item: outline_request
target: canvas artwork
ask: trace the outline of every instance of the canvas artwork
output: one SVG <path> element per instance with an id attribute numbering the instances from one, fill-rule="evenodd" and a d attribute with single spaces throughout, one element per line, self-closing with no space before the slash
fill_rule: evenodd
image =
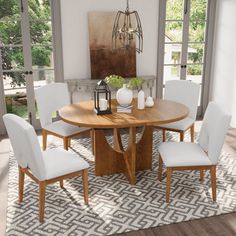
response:
<path id="1" fill-rule="evenodd" d="M 136 77 L 136 59 L 135 40 L 133 40 L 133 44 L 129 50 L 124 49 L 120 49 L 112 50 L 112 34 L 114 19 L 115 21 L 116 12 L 88 12 L 89 38 L 90 51 L 91 73 L 91 79 L 103 79 L 107 76 L 112 74 L 116 74 L 125 77 Z"/>

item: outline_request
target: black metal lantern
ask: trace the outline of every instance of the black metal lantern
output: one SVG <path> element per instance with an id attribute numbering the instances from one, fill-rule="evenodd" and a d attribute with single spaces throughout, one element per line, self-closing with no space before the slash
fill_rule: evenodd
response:
<path id="1" fill-rule="evenodd" d="M 104 80 L 100 80 L 97 84 L 94 91 L 94 109 L 97 114 L 98 115 L 111 114 L 111 92 L 108 86 Z"/>

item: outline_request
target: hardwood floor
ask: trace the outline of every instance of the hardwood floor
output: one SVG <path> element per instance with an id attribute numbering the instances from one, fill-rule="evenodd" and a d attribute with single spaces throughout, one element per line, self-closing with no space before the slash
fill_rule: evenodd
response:
<path id="1" fill-rule="evenodd" d="M 119 234 L 113 236 L 199 236 L 236 236 L 236 213 L 229 213 L 231 214 L 226 214 L 202 219 L 184 222 L 176 224 L 165 225 L 160 227 L 156 227 L 143 230 L 135 231 Z"/>
<path id="2" fill-rule="evenodd" d="M 115 234 L 118 236 L 168 236 L 208 236 L 236 236 L 236 212 L 234 213 L 226 214 L 202 219 L 183 222 L 176 224 L 165 225 L 160 227 L 151 228 L 144 230 L 135 231 L 121 234 Z M 7 197 L 8 168 L 9 146 L 9 139 L 5 137 L 0 137 L 0 235 L 5 236 L 6 219 Z M 225 142 L 224 149 L 228 152 L 233 153 L 236 157 L 236 129 L 229 129 Z M 41 136 L 39 137 L 41 142 Z"/>

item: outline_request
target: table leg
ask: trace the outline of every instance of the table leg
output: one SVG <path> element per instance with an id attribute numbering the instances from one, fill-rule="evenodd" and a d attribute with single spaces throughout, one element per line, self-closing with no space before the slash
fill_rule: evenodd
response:
<path id="1" fill-rule="evenodd" d="M 114 149 L 119 152 L 123 152 L 124 150 L 122 144 L 120 130 L 121 129 L 115 128 L 113 130 L 113 139 Z"/>
<path id="2" fill-rule="evenodd" d="M 136 128 L 134 127 L 130 127 L 129 130 L 129 141 L 127 149 L 123 154 L 123 159 L 124 157 L 127 172 L 129 181 L 131 184 L 135 184 L 136 182 Z"/>
<path id="3" fill-rule="evenodd" d="M 123 152 L 120 152 L 116 151 L 107 143 L 104 130 L 100 129 L 94 129 L 94 144 L 95 164 L 95 174 L 98 176 L 109 175 L 117 173 L 123 173 L 125 170 L 125 163 L 123 157 Z"/>
<path id="4" fill-rule="evenodd" d="M 105 135 L 104 130 L 94 129 L 94 140 L 95 162 L 95 174 L 98 176 L 108 175 L 118 173 L 124 173 L 128 179 L 131 184 L 135 184 L 136 180 L 136 171 L 141 170 L 150 169 L 152 166 L 152 127 L 145 127 L 140 140 L 136 145 L 136 127 L 129 127 L 129 141 L 128 145 L 127 150 L 124 150 L 122 145 L 120 131 L 121 130 L 114 128 L 113 133 L 114 149 L 107 143 Z"/>
<path id="5" fill-rule="evenodd" d="M 152 167 L 152 156 L 153 138 L 153 127 L 151 126 L 145 126 L 143 129 L 142 136 L 140 140 L 137 144 L 136 147 L 137 147 L 136 156 L 137 154 L 136 170 L 144 170 L 151 169 Z"/>

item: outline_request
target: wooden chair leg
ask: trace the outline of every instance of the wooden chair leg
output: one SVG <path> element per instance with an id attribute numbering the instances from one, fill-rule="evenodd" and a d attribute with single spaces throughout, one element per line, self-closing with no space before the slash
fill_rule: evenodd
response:
<path id="1" fill-rule="evenodd" d="M 95 152 L 94 147 L 94 129 L 91 129 L 90 132 L 91 143 L 92 151 L 93 156 L 94 154 L 94 150 Z"/>
<path id="2" fill-rule="evenodd" d="M 163 165 L 163 161 L 160 155 L 159 156 L 159 165 L 158 178 L 160 182 L 162 179 L 162 175 Z"/>
<path id="3" fill-rule="evenodd" d="M 215 165 L 211 167 L 210 171 L 211 175 L 212 189 L 212 195 L 213 201 L 216 201 L 216 167 Z"/>
<path id="4" fill-rule="evenodd" d="M 191 142 L 194 143 L 194 123 L 190 128 Z"/>
<path id="5" fill-rule="evenodd" d="M 66 137 L 63 138 L 64 149 L 67 150 L 68 150 L 68 138 Z"/>
<path id="6" fill-rule="evenodd" d="M 71 138 L 68 138 L 68 147 L 71 147 Z"/>
<path id="7" fill-rule="evenodd" d="M 83 188 L 84 194 L 84 201 L 87 206 L 88 204 L 88 170 L 86 169 L 82 171 Z"/>
<path id="8" fill-rule="evenodd" d="M 171 167 L 167 167 L 167 173 L 166 188 L 166 202 L 169 203 L 170 197 L 171 182 L 172 167 L 171 169 Z"/>
<path id="9" fill-rule="evenodd" d="M 204 178 L 204 170 L 200 170 L 200 181 L 203 182 Z"/>
<path id="10" fill-rule="evenodd" d="M 165 129 L 162 129 L 162 134 L 163 142 L 167 141 L 166 140 L 166 134 Z"/>
<path id="11" fill-rule="evenodd" d="M 19 199 L 19 202 L 22 202 L 23 200 L 24 186 L 24 180 L 25 174 L 22 170 L 20 166 L 19 167 L 19 190 L 18 188 L 19 194 L 18 192 L 19 196 L 18 195 Z"/>
<path id="12" fill-rule="evenodd" d="M 183 142 L 184 140 L 184 132 L 180 132 L 180 142 Z"/>
<path id="13" fill-rule="evenodd" d="M 43 151 L 45 151 L 47 147 L 47 134 L 46 130 L 42 129 L 42 137 L 43 147 Z"/>
<path id="14" fill-rule="evenodd" d="M 59 183 L 60 183 L 60 187 L 63 188 L 64 186 L 63 180 L 60 180 Z"/>
<path id="15" fill-rule="evenodd" d="M 43 223 L 44 219 L 44 215 L 45 201 L 45 195 L 46 185 L 45 181 L 40 181 L 39 184 L 39 222 L 42 223 Z"/>

